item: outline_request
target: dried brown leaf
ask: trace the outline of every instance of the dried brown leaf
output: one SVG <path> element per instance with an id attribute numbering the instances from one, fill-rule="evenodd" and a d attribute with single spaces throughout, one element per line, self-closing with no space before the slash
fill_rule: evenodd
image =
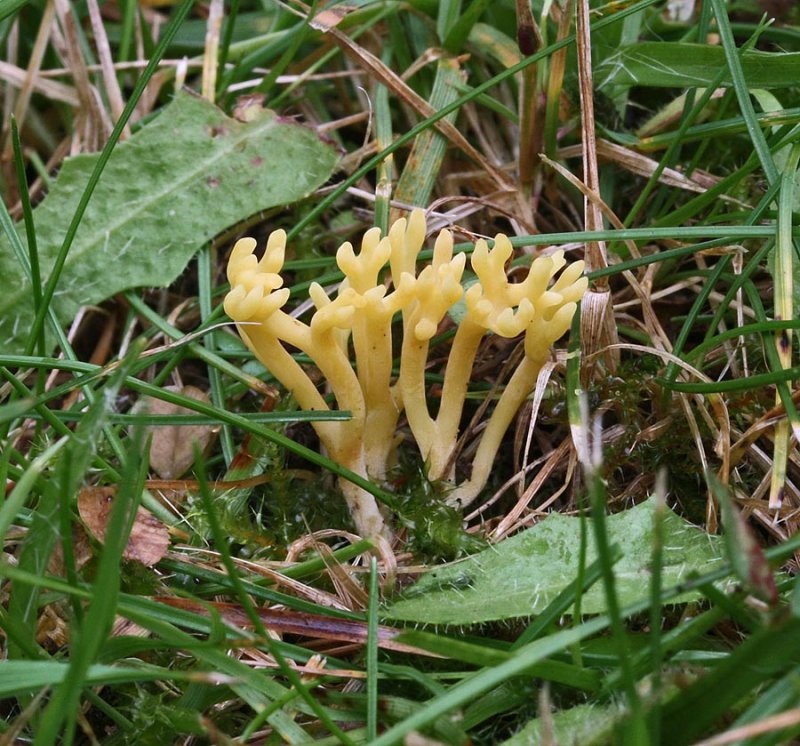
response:
<path id="1" fill-rule="evenodd" d="M 72 537 L 72 551 L 76 569 L 80 569 L 93 557 L 93 551 L 90 540 L 83 528 L 78 524 L 73 524 Z M 59 577 L 63 577 L 66 571 L 64 563 L 63 546 L 61 540 L 59 539 L 52 553 L 48 562 L 47 570 L 50 575 Z"/>
<path id="2" fill-rule="evenodd" d="M 36 638 L 36 642 L 48 650 L 58 650 L 68 644 L 69 640 L 69 625 L 65 618 L 60 614 L 56 604 L 50 604 L 45 606 L 37 620 Z"/>
<path id="3" fill-rule="evenodd" d="M 145 508 L 139 506 L 126 548 L 123 553 L 124 558 L 138 561 L 147 566 L 151 566 L 162 559 L 169 546 L 169 533 L 167 527 Z M 104 542 L 106 529 L 109 521 L 114 501 L 115 487 L 89 487 L 82 489 L 78 497 L 78 512 L 85 526 L 100 543 Z"/>
<path id="4" fill-rule="evenodd" d="M 194 442 L 198 444 L 200 451 L 205 451 L 219 428 L 208 425 L 159 425 L 146 428 L 148 433 L 153 437 L 150 452 L 150 466 L 163 479 L 175 479 L 185 473 L 194 462 Z M 145 411 L 154 415 L 170 415 L 193 414 L 192 410 L 152 397 L 144 397 L 136 408 L 138 412 Z M 210 402 L 206 393 L 193 386 L 178 387 L 168 386 L 166 390 L 178 392 L 185 396 L 201 402 Z"/>

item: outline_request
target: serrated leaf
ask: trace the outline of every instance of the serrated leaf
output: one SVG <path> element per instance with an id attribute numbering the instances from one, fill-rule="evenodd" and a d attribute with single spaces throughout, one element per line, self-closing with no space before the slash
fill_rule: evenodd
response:
<path id="1" fill-rule="evenodd" d="M 539 614 L 577 575 L 581 519 L 554 513 L 535 526 L 463 561 L 430 570 L 398 600 L 383 611 L 383 618 L 435 624 L 466 625 Z M 619 601 L 622 607 L 648 598 L 653 536 L 653 517 L 654 503 L 651 499 L 631 509 L 607 518 L 609 544 L 618 544 L 624 554 L 614 567 Z M 667 510 L 663 526 L 665 541 L 663 556 L 662 583 L 665 588 L 685 580 L 692 571 L 708 572 L 724 562 L 720 537 L 710 536 Z M 582 611 L 590 615 L 606 612 L 604 589 L 600 584 L 594 584 L 582 598 Z M 587 565 L 597 558 L 592 529 L 588 527 Z M 674 603 L 689 600 L 688 593 L 670 600 Z"/>
<path id="2" fill-rule="evenodd" d="M 617 52 L 610 55 L 599 64 L 595 72 L 595 85 L 600 91 L 612 85 L 686 88 L 691 87 L 706 87 L 712 84 L 720 69 L 727 69 L 723 47 L 681 42 L 638 42 L 620 48 Z M 774 53 L 751 50 L 741 52 L 741 61 L 748 86 L 752 88 L 775 88 L 793 86 L 800 77 L 800 53 Z M 731 75 L 727 72 L 720 85 L 727 87 L 732 85 Z"/>
<path id="3" fill-rule="evenodd" d="M 53 301 L 57 316 L 64 324 L 73 318 L 79 306 L 97 303 L 124 289 L 140 286 L 166 287 L 179 275 L 198 248 L 225 229 L 261 210 L 303 199 L 330 176 L 340 156 L 311 129 L 280 117 L 268 110 L 249 107 L 247 121 L 236 121 L 202 98 L 180 93 L 154 121 L 115 149 L 92 198 L 72 246 Z M 33 211 L 43 275 L 47 275 L 62 244 L 66 229 L 99 155 L 89 154 L 66 159 L 47 198 Z M 0 238 L 0 269 L 6 290 L 0 297 L 0 354 L 21 353 L 33 316 L 30 284 L 4 236 Z"/>

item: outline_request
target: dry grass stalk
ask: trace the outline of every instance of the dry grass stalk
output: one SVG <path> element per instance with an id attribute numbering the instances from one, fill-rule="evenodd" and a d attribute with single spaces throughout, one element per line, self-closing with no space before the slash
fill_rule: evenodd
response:
<path id="1" fill-rule="evenodd" d="M 15 117 L 18 129 L 21 133 L 24 125 L 31 96 L 36 87 L 43 58 L 47 46 L 54 17 L 54 7 L 51 0 L 45 7 L 26 71 L 14 65 L 17 53 L 19 26 L 19 19 L 15 20 L 10 31 L 7 45 L 9 61 L 0 61 L 0 76 L 5 84 L 3 125 L 0 134 L 2 145 L 0 149 L 0 166 L 2 170 L 3 181 L 9 191 L 5 201 L 10 204 L 19 199 L 19 187 L 13 157 L 13 146 L 11 128 L 11 113 Z M 77 95 L 68 96 L 66 87 L 62 92 L 59 83 L 53 87 L 64 96 L 71 99 L 68 103 L 77 104 Z M 15 99 L 13 88 L 20 89 Z"/>
<path id="2" fill-rule="evenodd" d="M 546 482 L 557 470 L 562 469 L 565 461 L 569 462 L 569 455 L 573 447 L 570 439 L 564 439 L 548 456 L 543 466 L 539 471 L 512 508 L 502 518 L 498 524 L 493 530 L 490 537 L 493 542 L 499 541 L 511 533 L 521 517 Z M 568 488 L 568 481 L 565 481 L 555 493 L 549 497 L 547 502 L 551 503 L 561 495 Z M 543 510 L 542 506 L 538 506 L 537 512 Z"/>
<path id="3" fill-rule="evenodd" d="M 600 138 L 596 143 L 596 154 L 602 160 L 614 163 L 634 174 L 648 178 L 656 171 L 659 165 L 657 161 L 621 145 Z M 698 193 L 704 193 L 719 182 L 719 178 L 698 170 L 693 170 L 691 179 L 676 169 L 667 167 L 663 169 L 658 179 L 659 183 L 668 186 Z M 579 145 L 572 145 L 558 149 L 558 158 L 565 158 L 575 157 L 581 154 L 583 148 Z"/>
<path id="4" fill-rule="evenodd" d="M 729 729 L 723 733 L 704 740 L 697 743 L 696 746 L 725 746 L 743 741 L 757 736 L 776 732 L 800 724 L 800 707 L 769 716 L 756 722 Z"/>
<path id="5" fill-rule="evenodd" d="M 576 33 L 581 111 L 582 151 L 585 183 L 590 192 L 599 195 L 600 191 L 593 97 L 591 38 L 588 0 L 577 0 Z M 584 358 L 603 348 L 611 348 L 603 357 L 610 371 L 615 371 L 619 361 L 619 354 L 610 350 L 619 341 L 614 320 L 611 295 L 607 279 L 603 278 L 597 281 L 587 294 L 582 304 L 581 327 Z M 608 267 L 605 241 L 590 241 L 586 245 L 585 260 L 588 272 Z M 601 231 L 603 227 L 602 212 L 596 201 L 585 198 L 584 202 L 585 214 L 584 219 L 586 231 Z M 585 371 L 584 375 L 590 375 L 592 371 Z"/>
<path id="6" fill-rule="evenodd" d="M 71 86 L 55 81 L 46 79 L 34 73 L 30 75 L 31 81 L 29 85 L 27 81 L 30 69 L 26 70 L 5 61 L 0 61 L 0 77 L 10 88 L 18 88 L 23 92 L 30 86 L 30 93 L 38 93 L 54 101 L 60 102 L 76 108 L 80 105 L 79 98 L 75 89 Z M 21 118 L 15 113 L 19 124 L 25 119 L 26 107 Z"/>
<path id="7" fill-rule="evenodd" d="M 262 624 L 270 633 L 300 635 L 304 637 L 347 642 L 365 646 L 367 640 L 367 622 L 332 617 L 289 610 L 278 610 L 259 606 L 256 610 Z M 199 602 L 188 599 L 161 596 L 152 598 L 155 602 L 193 613 L 206 618 L 211 616 L 209 609 L 214 609 L 225 622 L 243 629 L 248 629 L 253 627 L 251 619 L 239 604 L 219 602 Z M 378 646 L 385 649 L 433 657 L 438 656 L 395 640 L 403 630 L 381 625 L 378 629 Z"/>
<path id="8" fill-rule="evenodd" d="M 19 19 L 15 19 L 10 25 L 8 31 L 5 54 L 7 63 L 14 66 L 18 59 L 19 45 Z M 2 111 L 3 122 L 7 122 L 9 119 L 13 110 L 13 95 L 11 90 L 12 86 L 7 82 L 3 80 L 2 93 L 3 106 Z"/>
<path id="9" fill-rule="evenodd" d="M 369 596 L 359 582 L 351 575 L 349 567 L 339 563 L 333 555 L 332 550 L 323 542 L 316 545 L 316 550 L 325 563 L 327 573 L 340 599 L 352 610 L 368 608 Z"/>
<path id="10" fill-rule="evenodd" d="M 735 443 L 732 450 L 732 458 L 734 465 L 740 462 L 744 457 L 747 449 L 760 437 L 773 429 L 776 422 L 780 419 L 786 417 L 786 411 L 784 405 L 779 401 L 773 408 L 761 414 L 759 418 L 753 422 L 745 432 Z M 800 388 L 792 393 L 792 401 L 796 404 L 800 403 Z"/>
<path id="11" fill-rule="evenodd" d="M 7 85 L 7 89 L 16 84 L 20 88 L 12 109 L 18 128 L 22 129 L 26 118 L 31 96 L 35 90 L 50 98 L 70 99 L 66 103 L 76 107 L 78 100 L 74 90 L 57 83 L 52 85 L 40 79 L 39 75 L 55 15 L 55 8 L 53 0 L 47 0 L 27 68 L 20 79 L 20 68 L 5 62 L 0 62 L 0 75 Z M 2 159 L 4 163 L 11 160 L 13 145 L 11 139 L 10 123 L 7 119 L 3 128 L 3 146 Z M 6 177 L 6 184 L 16 184 L 16 179 Z M 13 99 L 9 92 L 5 102 L 10 106 Z"/>
<path id="12" fill-rule="evenodd" d="M 465 523 L 470 523 L 483 514 L 490 508 L 510 490 L 520 483 L 524 478 L 529 473 L 546 462 L 548 456 L 542 456 L 529 463 L 524 470 L 519 471 L 513 475 L 492 494 L 469 513 L 465 515 L 464 519 Z"/>
<path id="13" fill-rule="evenodd" d="M 208 10 L 203 61 L 201 93 L 202 97 L 213 103 L 216 98 L 216 90 L 220 37 L 224 12 L 224 0 L 211 0 Z"/>
<path id="14" fill-rule="evenodd" d="M 516 471 L 525 473 L 528 463 L 528 458 L 532 445 L 533 438 L 540 408 L 548 383 L 556 367 L 556 361 L 549 361 L 543 365 L 539 373 L 533 392 L 533 397 L 530 403 L 520 414 L 517 418 L 514 441 L 514 454 Z M 524 491 L 524 481 L 520 480 L 517 490 L 520 496 Z M 522 454 L 521 463 L 518 455 Z"/>
<path id="15" fill-rule="evenodd" d="M 589 0 L 577 0 L 576 35 L 578 58 L 579 89 L 581 110 L 582 154 L 584 173 L 583 181 L 589 191 L 599 195 L 600 189 L 594 109 L 591 50 L 591 35 L 589 23 Z M 587 272 L 608 267 L 605 242 L 600 241 L 588 241 L 586 247 L 585 257 Z M 585 198 L 584 202 L 585 216 L 585 230 L 590 231 L 601 231 L 603 227 L 602 212 L 595 201 Z M 598 289 L 605 290 L 609 287 L 607 280 L 601 280 L 595 283 Z"/>
<path id="16" fill-rule="evenodd" d="M 110 46 L 105 29 L 97 0 L 86 0 L 97 53 L 100 61 L 103 83 L 109 103 L 112 118 L 116 121 L 121 117 L 124 107 L 124 102 L 117 78 Z M 121 135 L 121 140 L 130 137 L 130 128 L 127 123 Z"/>
<path id="17" fill-rule="evenodd" d="M 90 81 L 82 51 L 75 19 L 67 0 L 55 0 L 56 16 L 59 24 L 53 28 L 51 37 L 54 47 L 71 72 L 80 103 L 76 116 L 76 124 L 72 149 L 73 154 L 84 152 L 94 152 L 102 148 L 113 128 L 110 118 L 101 106 L 98 93 Z"/>
<path id="18" fill-rule="evenodd" d="M 361 540 L 360 536 L 346 531 L 331 529 L 325 529 L 308 534 L 293 542 L 287 549 L 286 563 L 290 564 L 301 561 L 302 555 L 309 550 L 318 553 L 323 539 L 334 539 L 343 538 L 352 544 Z M 378 559 L 379 568 L 384 577 L 382 584 L 385 590 L 392 588 L 395 582 L 398 571 L 398 558 L 389 542 L 382 537 L 376 537 L 372 539 L 374 546 L 372 552 Z M 351 566 L 349 571 L 355 571 L 357 567 Z"/>
<path id="19" fill-rule="evenodd" d="M 264 563 L 243 558 L 234 557 L 232 562 L 244 572 L 249 572 L 267 579 L 295 597 L 304 599 L 321 606 L 345 611 L 352 610 L 352 606 L 348 605 L 335 595 L 321 589 L 313 587 L 276 570 L 267 567 Z M 197 568 L 214 569 L 220 565 L 220 555 L 217 551 L 196 547 L 182 546 L 175 548 L 181 551 L 168 555 L 182 562 L 188 562 Z M 198 555 L 204 555 L 208 557 L 208 562 L 202 562 L 198 559 Z"/>
<path id="20" fill-rule="evenodd" d="M 520 184 L 522 189 L 523 203 L 529 212 L 530 198 L 543 136 L 543 108 L 544 102 L 540 99 L 537 78 L 538 65 L 528 65 L 521 73 L 522 81 L 520 99 L 520 125 L 518 167 Z M 517 39 L 522 56 L 529 56 L 535 53 L 541 45 L 541 34 L 527 0 L 516 0 L 517 24 Z"/>
<path id="21" fill-rule="evenodd" d="M 412 107 L 421 116 L 427 118 L 436 113 L 429 103 L 406 84 L 402 78 L 384 64 L 381 60 L 337 29 L 331 28 L 328 32 L 349 58 L 365 69 L 369 74 L 382 83 L 401 101 Z M 474 147 L 454 125 L 440 119 L 434 126 L 451 142 L 482 168 L 502 190 L 512 191 L 514 186 L 507 176 Z"/>
<path id="22" fill-rule="evenodd" d="M 556 126 L 561 106 L 561 97 L 566 66 L 568 48 L 564 47 L 555 52 L 550 58 L 547 86 L 547 107 L 545 128 L 552 131 L 551 141 L 545 142 L 545 152 L 552 157 L 556 142 Z M 558 26 L 556 40 L 561 42 L 568 35 L 570 26 L 575 13 L 574 0 L 566 0 L 561 7 L 555 2 L 551 9 L 551 13 L 557 17 Z"/>
<path id="23" fill-rule="evenodd" d="M 652 305 L 653 298 L 648 287 L 643 287 L 633 273 L 627 270 L 622 273 L 639 300 L 642 310 L 645 327 L 654 344 L 660 349 L 671 351 L 672 347 L 667 334 L 664 330 Z M 624 226 L 617 216 L 602 199 L 597 192 L 591 190 L 573 174 L 556 162 L 542 155 L 542 160 L 578 189 L 583 194 L 584 198 L 595 204 L 602 212 L 614 227 L 621 230 Z M 634 241 L 626 239 L 625 243 L 632 257 L 640 256 L 639 251 Z M 655 268 L 651 267 L 646 270 L 651 278 Z"/>

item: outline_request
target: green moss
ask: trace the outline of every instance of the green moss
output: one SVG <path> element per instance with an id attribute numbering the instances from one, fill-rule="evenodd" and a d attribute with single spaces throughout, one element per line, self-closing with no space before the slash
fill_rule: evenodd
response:
<path id="1" fill-rule="evenodd" d="M 407 531 L 408 549 L 417 557 L 426 562 L 451 559 L 478 551 L 485 546 L 485 542 L 465 532 L 462 511 L 448 506 L 443 499 L 445 495 L 443 485 L 429 481 L 422 466 L 416 458 L 404 457 L 401 462 L 395 482 L 399 487 L 396 492 L 398 507 L 397 525 Z"/>
<path id="2" fill-rule="evenodd" d="M 614 437 L 603 448 L 603 469 L 610 497 L 625 493 L 634 500 L 643 499 L 652 487 L 655 474 L 662 468 L 666 469 L 670 491 L 681 505 L 688 519 L 699 524 L 705 520 L 706 485 L 694 438 L 686 418 L 669 396 L 664 397 L 656 380 L 656 372 L 648 362 L 637 360 L 621 365 L 616 376 L 609 376 L 595 387 L 594 394 L 606 407 L 603 423 L 605 429 L 613 428 Z M 704 441 L 708 443 L 712 436 L 703 420 L 697 417 L 697 423 Z M 630 490 L 636 479 L 641 481 L 641 491 Z"/>

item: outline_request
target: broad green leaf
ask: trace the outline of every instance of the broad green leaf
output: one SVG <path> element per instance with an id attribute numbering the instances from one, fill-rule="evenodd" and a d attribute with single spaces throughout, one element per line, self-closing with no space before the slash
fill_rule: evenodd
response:
<path id="1" fill-rule="evenodd" d="M 594 67 L 620 49 L 628 45 L 636 44 L 639 40 L 646 13 L 643 11 L 627 17 L 620 23 L 612 24 L 592 33 L 591 48 Z M 613 103 L 619 117 L 624 118 L 624 113 L 628 104 L 628 98 L 630 94 L 629 86 L 621 84 L 601 90 L 603 95 Z M 569 60 L 568 64 L 572 75 L 578 74 L 573 60 Z M 600 104 L 599 99 L 594 106 Z"/>
<path id="2" fill-rule="evenodd" d="M 281 118 L 269 110 L 247 108 L 245 122 L 232 119 L 204 99 L 181 93 L 159 116 L 113 152 L 73 243 L 53 302 L 58 318 L 66 324 L 81 305 L 97 303 L 124 289 L 139 286 L 166 286 L 178 276 L 194 253 L 216 234 L 257 212 L 304 198 L 330 176 L 339 158 L 336 150 L 309 128 Z M 62 243 L 66 228 L 98 156 L 93 154 L 67 158 L 48 197 L 33 211 L 43 274 L 47 274 Z M 21 353 L 33 315 L 30 283 L 4 236 L 0 238 L 0 271 L 6 289 L 0 296 L 0 353 Z"/>
<path id="3" fill-rule="evenodd" d="M 472 624 L 538 614 L 576 577 L 580 537 L 580 519 L 553 513 L 537 525 L 465 560 L 431 570 L 382 613 L 385 618 L 437 624 Z M 609 543 L 620 547 L 624 554 L 614 567 L 620 604 L 626 606 L 648 598 L 653 527 L 653 501 L 649 500 L 631 509 L 607 518 Z M 685 580 L 692 571 L 708 572 L 723 562 L 722 538 L 708 535 L 668 510 L 664 520 L 665 545 L 663 554 L 662 583 L 665 588 Z M 602 584 L 594 584 L 583 597 L 581 610 L 589 615 L 607 611 Z M 587 564 L 597 558 L 592 532 L 589 526 Z M 688 594 L 671 600 L 677 602 L 688 600 Z"/>
<path id="4" fill-rule="evenodd" d="M 719 71 L 727 67 L 723 47 L 679 42 L 641 42 L 622 47 L 599 64 L 595 72 L 596 85 L 602 91 L 608 86 L 691 87 L 706 87 L 710 85 Z M 741 53 L 741 62 L 749 88 L 775 88 L 793 86 L 800 77 L 800 53 L 772 53 L 750 50 Z M 731 75 L 727 72 L 720 85 L 732 86 Z"/>
<path id="5" fill-rule="evenodd" d="M 592 746 L 609 743 L 615 723 L 625 714 L 625 710 L 620 703 L 599 705 L 588 703 L 553 713 L 550 718 L 552 727 L 552 741 L 545 741 L 548 730 L 540 717 L 530 721 L 517 733 L 509 739 L 503 742 L 502 746 L 526 746 L 548 742 L 559 744 L 581 744 L 581 746 Z"/>

